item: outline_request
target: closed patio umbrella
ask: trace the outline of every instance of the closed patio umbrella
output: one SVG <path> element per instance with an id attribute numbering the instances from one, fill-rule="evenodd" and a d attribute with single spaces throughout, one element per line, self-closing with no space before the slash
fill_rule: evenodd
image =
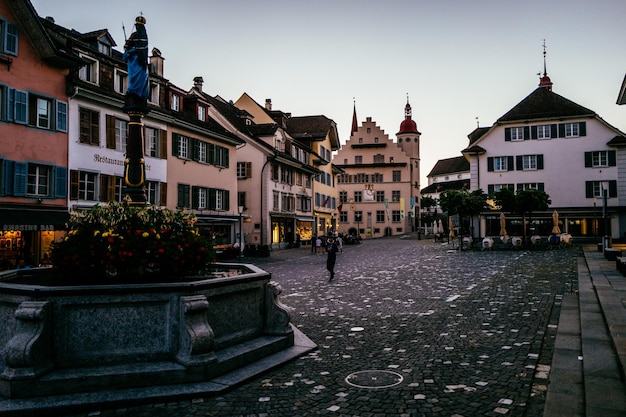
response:
<path id="1" fill-rule="evenodd" d="M 455 235 L 454 230 L 454 225 L 453 218 L 451 217 L 449 217 L 449 236 L 452 238 L 454 238 Z"/>
<path id="2" fill-rule="evenodd" d="M 433 224 L 433 228 L 432 233 L 436 235 L 437 234 L 439 233 L 438 224 L 437 225 L 437 220 L 434 220 Z"/>
<path id="3" fill-rule="evenodd" d="M 501 213 L 500 216 L 500 236 L 507 236 L 508 234 L 506 230 L 506 219 L 504 213 Z"/>
<path id="4" fill-rule="evenodd" d="M 555 234 L 559 234 L 562 232 L 561 231 L 558 225 L 559 217 L 559 215 L 557 211 L 555 209 L 552 215 L 553 221 L 553 226 L 552 233 Z"/>
<path id="5" fill-rule="evenodd" d="M 438 224 L 439 229 L 439 233 L 443 233 L 444 231 L 443 223 L 441 219 L 439 219 Z"/>

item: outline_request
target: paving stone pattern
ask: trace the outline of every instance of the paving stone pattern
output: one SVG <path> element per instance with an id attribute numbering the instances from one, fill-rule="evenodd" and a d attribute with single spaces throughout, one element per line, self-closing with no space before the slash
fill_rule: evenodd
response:
<path id="1" fill-rule="evenodd" d="M 579 248 L 543 251 L 456 251 L 446 244 L 408 238 L 365 240 L 361 245 L 347 246 L 338 254 L 335 279 L 329 284 L 324 255 L 312 254 L 309 248 L 273 252 L 268 259 L 245 259 L 269 271 L 283 289 L 282 301 L 292 308 L 292 322 L 318 345 L 319 349 L 217 397 L 147 405 L 113 410 L 94 410 L 81 416 L 153 417 L 198 416 L 293 417 L 310 416 L 365 417 L 399 417 L 438 416 L 453 417 L 495 416 L 541 417 L 562 296 L 577 289 L 576 259 L 581 253 Z M 378 381 L 379 376 L 391 381 Z"/>

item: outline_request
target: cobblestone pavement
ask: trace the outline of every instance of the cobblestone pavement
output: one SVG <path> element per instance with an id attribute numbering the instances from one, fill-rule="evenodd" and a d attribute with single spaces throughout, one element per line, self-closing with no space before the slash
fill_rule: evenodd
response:
<path id="1" fill-rule="evenodd" d="M 562 295 L 577 290 L 576 258 L 580 253 L 580 248 L 544 251 L 455 251 L 446 244 L 406 238 L 388 238 L 364 241 L 362 245 L 346 246 L 338 256 L 335 279 L 329 284 L 324 255 L 316 255 L 305 249 L 274 252 L 269 259 L 249 259 L 270 273 L 283 289 L 281 300 L 292 309 L 292 322 L 318 345 L 318 349 L 218 397 L 140 406 L 125 409 L 93 411 L 82 416 L 150 417 L 201 416 L 289 417 L 310 416 L 365 417 L 401 417 L 438 416 L 453 417 L 498 416 L 541 417 Z"/>

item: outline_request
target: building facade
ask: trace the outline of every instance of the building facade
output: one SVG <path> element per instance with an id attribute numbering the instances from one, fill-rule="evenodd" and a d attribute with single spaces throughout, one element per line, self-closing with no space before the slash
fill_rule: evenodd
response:
<path id="1" fill-rule="evenodd" d="M 405 108 L 405 118 L 402 123 L 395 142 L 369 117 L 358 127 L 356 121 L 356 109 L 353 116 L 353 130 L 350 138 L 335 156 L 335 164 L 345 172 L 337 176 L 340 206 L 338 230 L 342 233 L 368 238 L 405 234 L 420 226 L 419 221 L 419 143 L 421 134 L 412 118 L 410 106 L 408 102 Z"/>
<path id="2" fill-rule="evenodd" d="M 65 51 L 64 47 L 48 36 L 42 22 L 29 2 L 22 0 L 4 0 L 0 4 L 0 269 L 14 268 L 23 262 L 28 265 L 38 265 L 43 263 L 52 242 L 60 236 L 68 217 L 67 201 L 68 193 L 68 150 L 69 112 L 65 81 L 69 73 L 83 64 L 81 60 Z"/>

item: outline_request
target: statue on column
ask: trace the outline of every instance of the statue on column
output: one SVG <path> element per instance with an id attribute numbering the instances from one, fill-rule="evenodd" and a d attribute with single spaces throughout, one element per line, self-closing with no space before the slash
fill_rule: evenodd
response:
<path id="1" fill-rule="evenodd" d="M 144 113 L 148 113 L 147 102 L 149 93 L 148 72 L 148 38 L 145 26 L 147 20 L 142 16 L 138 16 L 135 21 L 135 30 L 126 41 L 124 48 L 123 60 L 127 63 L 128 77 L 128 85 L 124 107 L 124 111 L 136 111 Z"/>

